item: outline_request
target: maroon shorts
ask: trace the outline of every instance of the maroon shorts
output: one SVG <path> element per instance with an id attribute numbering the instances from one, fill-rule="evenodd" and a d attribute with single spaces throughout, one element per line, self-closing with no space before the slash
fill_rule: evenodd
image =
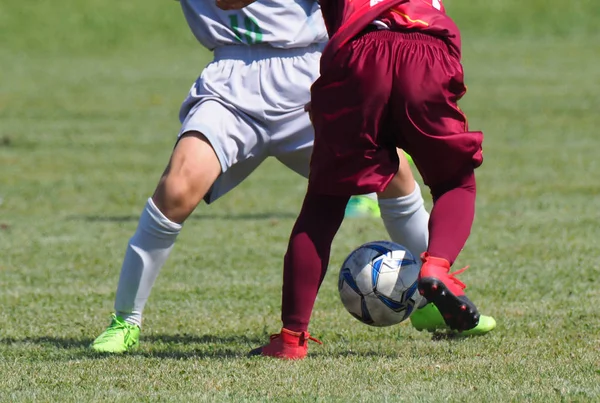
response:
<path id="1" fill-rule="evenodd" d="M 444 40 L 421 33 L 380 30 L 368 32 L 354 39 L 342 48 L 312 87 L 311 110 L 315 133 L 314 149 L 312 154 L 309 187 L 312 191 L 323 194 L 344 195 L 362 194 L 384 190 L 399 168 L 396 147 L 403 149 L 411 155 L 426 185 L 432 187 L 457 180 L 482 163 L 482 132 L 468 132 L 466 118 L 456 103 L 466 91 L 463 81 L 463 70 L 459 59 L 451 54 Z"/>

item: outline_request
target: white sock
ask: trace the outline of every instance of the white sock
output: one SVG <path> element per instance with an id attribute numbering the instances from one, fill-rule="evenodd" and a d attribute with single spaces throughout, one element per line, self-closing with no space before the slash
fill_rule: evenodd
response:
<path id="1" fill-rule="evenodd" d="M 117 315 L 123 317 L 127 322 L 141 327 L 142 317 L 142 312 L 159 272 L 168 257 L 182 226 L 167 219 L 156 206 L 150 197 L 141 215 L 136 232 L 129 241 L 122 266 L 114 307 Z"/>
<path id="2" fill-rule="evenodd" d="M 387 231 L 392 241 L 404 246 L 418 259 L 421 254 L 427 250 L 429 234 L 428 229 L 429 215 L 424 206 L 424 202 L 419 185 L 415 182 L 416 187 L 411 194 L 403 197 L 387 199 L 380 199 L 378 202 L 381 212 L 381 216 Z"/>

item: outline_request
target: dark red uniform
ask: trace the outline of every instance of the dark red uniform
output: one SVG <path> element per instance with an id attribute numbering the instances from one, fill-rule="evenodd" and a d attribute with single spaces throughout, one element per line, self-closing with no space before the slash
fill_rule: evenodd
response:
<path id="1" fill-rule="evenodd" d="M 283 331 L 270 339 L 269 345 L 256 349 L 256 353 L 285 358 L 302 358 L 306 355 L 307 329 L 317 293 L 327 270 L 332 241 L 343 220 L 345 207 L 350 195 L 384 190 L 399 168 L 396 147 L 403 148 L 412 156 L 425 182 L 430 188 L 434 202 L 429 222 L 429 244 L 427 253 L 422 255 L 423 264 L 419 277 L 419 291 L 438 308 L 447 326 L 460 331 L 473 328 L 480 321 L 477 309 L 463 293 L 464 285 L 448 271 L 468 238 L 474 215 L 476 193 L 474 168 L 481 164 L 482 132 L 467 132 L 467 121 L 456 103 L 465 92 L 460 55 L 460 39 L 457 27 L 445 14 L 439 0 L 321 0 L 322 9 L 331 38 L 322 56 L 321 75 L 311 89 L 312 117 L 315 130 L 315 138 L 308 189 L 298 218 L 293 228 L 284 262 L 282 309 Z"/>
<path id="2" fill-rule="evenodd" d="M 331 38 L 321 59 L 321 76 L 312 87 L 312 115 L 315 128 L 315 140 L 309 186 L 316 194 L 347 195 L 383 191 L 399 167 L 395 147 L 405 149 L 413 158 L 426 184 L 431 187 L 443 184 L 480 165 L 482 161 L 481 147 L 483 133 L 468 131 L 466 118 L 456 103 L 466 91 L 460 59 L 461 48 L 459 29 L 446 14 L 440 2 L 435 0 L 321 0 L 322 11 Z M 372 24 L 375 19 L 386 25 L 390 30 L 379 30 Z"/>

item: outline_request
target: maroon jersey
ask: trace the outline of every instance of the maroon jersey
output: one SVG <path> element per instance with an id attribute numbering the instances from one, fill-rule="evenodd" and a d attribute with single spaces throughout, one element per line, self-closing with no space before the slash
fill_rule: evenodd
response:
<path id="1" fill-rule="evenodd" d="M 321 68 L 323 69 L 341 47 L 362 31 L 375 20 L 380 20 L 393 30 L 416 30 L 444 39 L 450 46 L 454 54 L 460 58 L 460 34 L 457 27 L 450 17 L 446 15 L 441 0 L 320 0 L 323 15 L 330 38 L 321 60 Z"/>

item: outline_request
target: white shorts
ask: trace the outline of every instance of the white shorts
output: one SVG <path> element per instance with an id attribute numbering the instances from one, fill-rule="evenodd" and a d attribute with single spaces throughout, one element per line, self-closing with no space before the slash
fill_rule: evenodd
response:
<path id="1" fill-rule="evenodd" d="M 192 131 L 201 132 L 212 145 L 221 164 L 222 172 L 206 196 L 204 201 L 211 203 L 238 185 L 249 175 L 269 156 L 275 157 L 286 166 L 307 178 L 314 134 L 308 115 L 304 110 L 304 105 L 310 101 L 310 86 L 318 78 L 320 56 L 324 44 L 316 44 L 306 48 L 278 49 L 265 45 L 243 46 L 226 46 L 215 49 L 214 59 L 203 71 L 192 87 L 180 110 L 181 130 L 179 136 Z"/>

